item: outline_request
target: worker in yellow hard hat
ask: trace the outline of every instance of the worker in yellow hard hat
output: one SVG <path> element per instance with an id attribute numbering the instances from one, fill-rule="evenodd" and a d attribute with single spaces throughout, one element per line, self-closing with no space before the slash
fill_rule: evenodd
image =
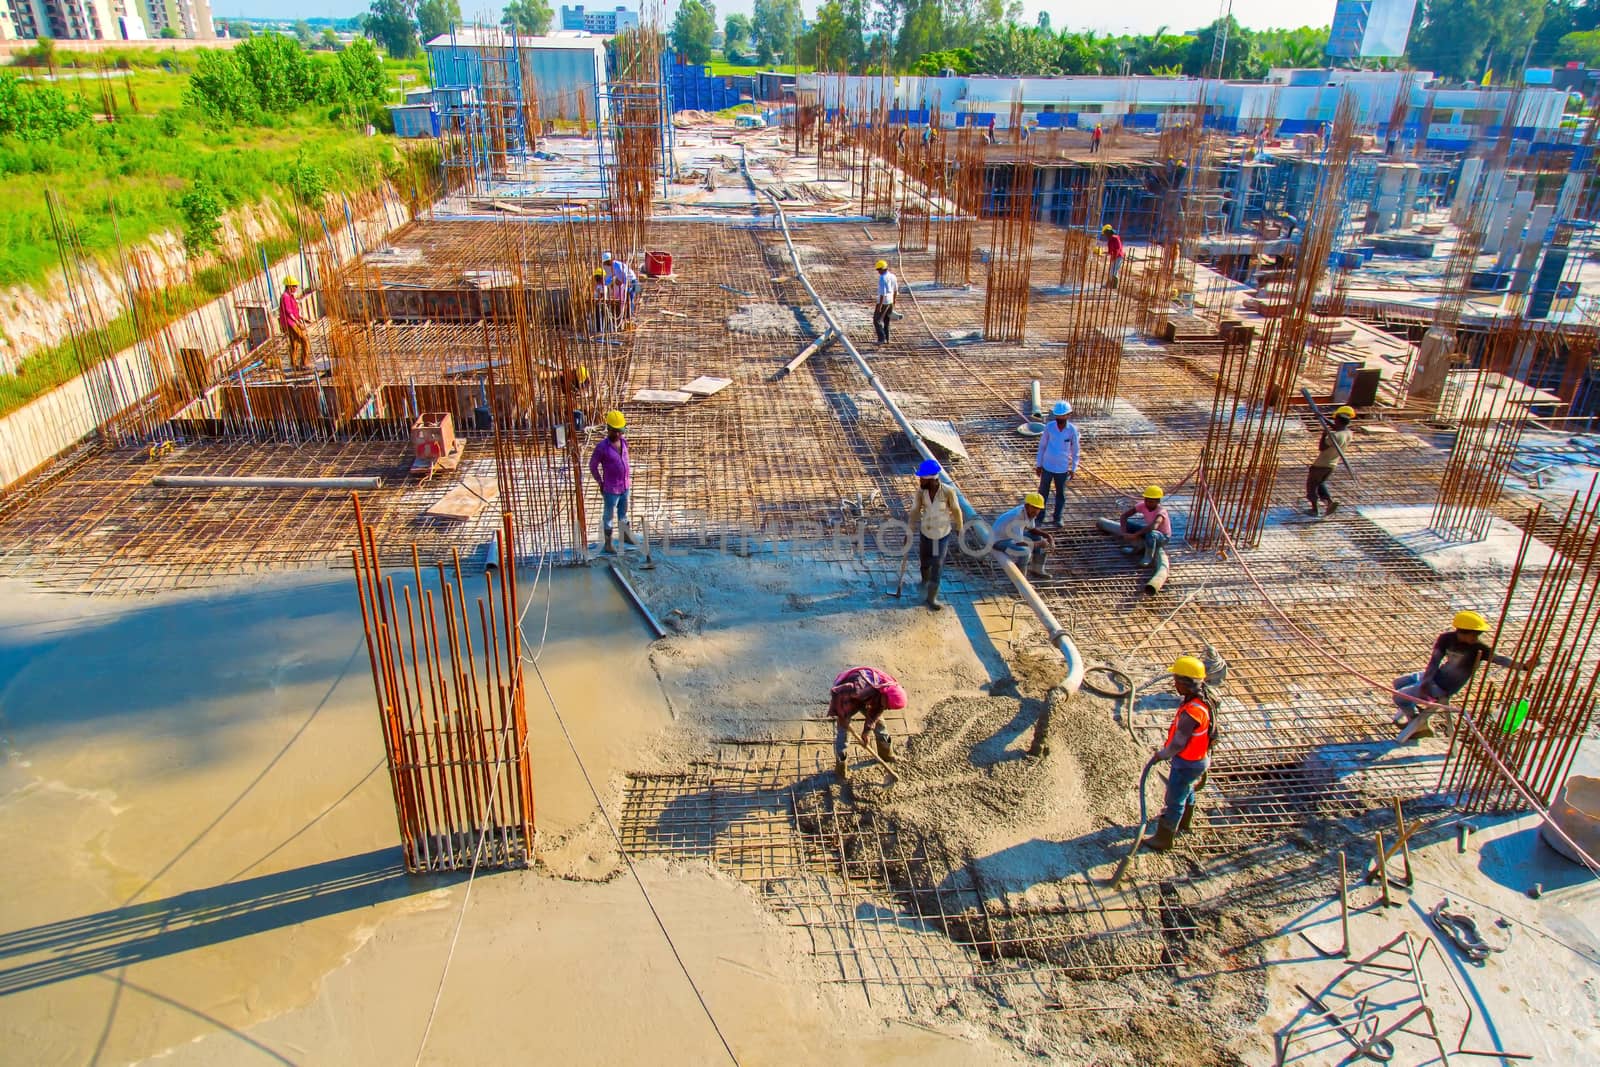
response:
<path id="1" fill-rule="evenodd" d="M 614 321 L 609 294 L 607 269 L 603 267 L 595 267 L 591 275 L 591 297 L 594 327 L 599 332 L 605 332 Z"/>
<path id="2" fill-rule="evenodd" d="M 1397 678 L 1394 683 L 1396 712 L 1393 721 L 1401 729 L 1397 740 L 1404 742 L 1431 734 L 1427 724 L 1436 708 L 1430 705 L 1419 707 L 1418 700 L 1447 703 L 1470 682 L 1480 664 L 1485 661 L 1514 670 L 1532 670 L 1538 666 L 1538 660 L 1520 663 L 1497 653 L 1483 639 L 1490 627 L 1488 619 L 1476 610 L 1461 610 L 1454 615 L 1451 629 L 1439 635 L 1434 643 L 1429 663 L 1424 670 Z"/>
<path id="3" fill-rule="evenodd" d="M 1171 517 L 1163 505 L 1164 492 L 1161 486 L 1152 484 L 1145 489 L 1142 498 L 1119 516 L 1121 535 L 1125 543 L 1121 551 L 1128 556 L 1143 548 L 1143 565 L 1149 566 L 1154 560 L 1157 551 L 1169 543 L 1172 534 Z"/>
<path id="4" fill-rule="evenodd" d="M 1039 528 L 1039 520 L 1044 511 L 1045 501 L 1039 492 L 1030 492 L 1024 495 L 1022 503 L 1000 516 L 993 525 L 991 547 L 1005 553 L 1019 563 L 1025 563 L 1027 577 L 1047 578 L 1051 577 L 1045 566 L 1046 552 L 1053 539 L 1051 534 Z"/>
<path id="5" fill-rule="evenodd" d="M 298 300 L 298 281 L 294 276 L 283 278 L 283 291 L 280 297 L 278 311 L 279 325 L 288 342 L 291 368 L 307 370 L 312 367 L 304 316 Z"/>
<path id="6" fill-rule="evenodd" d="M 631 482 L 631 469 L 628 445 L 624 435 L 627 422 L 622 412 L 612 409 L 604 417 L 607 434 L 594 448 L 589 463 L 589 471 L 601 490 L 603 501 L 602 523 L 604 536 L 603 551 L 609 553 L 618 551 L 614 540 L 615 524 L 621 524 L 624 543 L 637 544 L 628 524 L 628 507 Z"/>
<path id="7" fill-rule="evenodd" d="M 1107 224 L 1102 227 L 1101 235 L 1106 245 L 1106 252 L 1109 262 L 1106 288 L 1117 289 L 1119 285 L 1120 272 L 1125 255 L 1125 248 L 1122 240 L 1114 226 Z"/>
<path id="8" fill-rule="evenodd" d="M 1195 808 L 1194 794 L 1202 784 L 1209 765 L 1209 755 L 1214 737 L 1213 718 L 1214 703 L 1206 688 L 1207 670 L 1202 659 L 1191 655 L 1177 657 L 1170 670 L 1174 688 L 1181 702 L 1169 727 L 1165 744 L 1155 751 L 1152 761 L 1170 761 L 1164 805 L 1155 834 L 1145 840 L 1144 847 L 1161 853 L 1170 849 L 1176 835 L 1189 830 Z"/>
<path id="9" fill-rule="evenodd" d="M 1306 494 L 1309 504 L 1309 515 L 1316 517 L 1319 513 L 1319 500 L 1327 503 L 1326 514 L 1331 516 L 1340 506 L 1331 496 L 1326 484 L 1336 465 L 1349 447 L 1352 433 L 1349 427 L 1356 414 L 1355 409 L 1346 404 L 1335 409 L 1332 421 L 1323 430 L 1319 439 L 1318 452 L 1308 468 Z"/>
<path id="10" fill-rule="evenodd" d="M 887 261 L 880 259 L 874 264 L 878 275 L 877 298 L 873 314 L 873 320 L 878 344 L 886 343 L 889 338 L 894 305 L 898 290 L 898 278 L 889 268 Z"/>

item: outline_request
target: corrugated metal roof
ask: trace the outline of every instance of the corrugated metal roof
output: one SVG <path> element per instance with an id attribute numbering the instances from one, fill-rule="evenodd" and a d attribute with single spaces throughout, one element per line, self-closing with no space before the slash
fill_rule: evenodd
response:
<path id="1" fill-rule="evenodd" d="M 427 42 L 427 48 L 470 47 L 510 47 L 512 40 L 511 36 L 497 29 L 478 27 L 462 27 L 453 34 L 443 34 Z M 539 50 L 552 49 L 579 50 L 592 52 L 603 51 L 606 38 L 592 35 L 574 36 L 547 36 L 520 36 L 516 38 L 516 47 Z"/>

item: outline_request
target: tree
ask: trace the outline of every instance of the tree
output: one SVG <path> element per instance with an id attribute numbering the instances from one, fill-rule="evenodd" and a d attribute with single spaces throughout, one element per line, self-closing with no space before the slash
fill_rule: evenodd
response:
<path id="1" fill-rule="evenodd" d="M 1058 46 L 1055 38 L 1034 28 L 1021 27 L 1012 22 L 991 31 L 982 38 L 974 50 L 976 62 L 975 73 L 1009 77 L 1027 77 L 1050 76 L 1060 73 L 1056 61 Z"/>
<path id="2" fill-rule="evenodd" d="M 325 27 L 322 31 L 317 46 L 320 50 L 337 51 L 341 48 L 341 42 L 336 32 L 330 27 Z"/>
<path id="3" fill-rule="evenodd" d="M 724 39 L 722 49 L 725 58 L 732 63 L 741 62 L 747 55 L 751 46 L 752 27 L 751 18 L 741 13 L 736 13 L 727 17 L 724 26 Z"/>
<path id="4" fill-rule="evenodd" d="M 450 32 L 451 26 L 460 24 L 462 18 L 459 0 L 418 0 L 416 15 L 421 40 L 425 43 Z"/>
<path id="5" fill-rule="evenodd" d="M 1561 62 L 1578 61 L 1589 67 L 1600 66 L 1600 30 L 1570 32 L 1559 38 L 1555 55 L 1556 59 Z"/>
<path id="6" fill-rule="evenodd" d="M 310 24 L 303 19 L 295 22 L 292 31 L 296 39 L 302 48 L 309 50 L 313 43 L 314 37 Z"/>
<path id="7" fill-rule="evenodd" d="M 972 49 L 964 48 L 925 53 L 912 66 L 909 72 L 913 76 L 934 77 L 943 75 L 946 70 L 951 70 L 958 76 L 974 73 L 977 62 L 976 56 Z"/>
<path id="8" fill-rule="evenodd" d="M 187 191 L 179 197 L 176 205 L 183 224 L 182 237 L 186 253 L 193 258 L 216 247 L 220 235 L 222 218 L 226 206 L 221 194 L 207 178 L 199 177 L 194 180 Z"/>
<path id="9" fill-rule="evenodd" d="M 53 141 L 69 130 L 88 125 L 91 118 L 54 85 L 25 84 L 15 75 L 0 69 L 0 136 L 14 136 L 24 141 L 37 142 Z"/>
<path id="10" fill-rule="evenodd" d="M 509 0 L 503 12 L 501 24 L 509 32 L 518 35 L 541 35 L 547 32 L 553 19 L 553 12 L 547 0 Z"/>
<path id="11" fill-rule="evenodd" d="M 251 46 L 251 38 L 231 52 L 203 50 L 196 53 L 196 60 L 185 95 L 187 101 L 212 120 L 253 118 L 259 108 L 257 94 L 242 65 L 235 60 L 235 51 Z"/>
<path id="12" fill-rule="evenodd" d="M 238 19 L 225 23 L 228 37 L 236 39 L 248 39 L 254 36 L 254 31 L 249 23 Z"/>
<path id="13" fill-rule="evenodd" d="M 408 58 L 416 54 L 417 46 L 414 13 L 415 0 L 371 0 L 371 6 L 363 27 L 366 36 L 377 41 L 389 55 L 398 58 Z"/>
<path id="14" fill-rule="evenodd" d="M 177 30 L 170 26 L 166 26 L 161 28 L 158 34 L 158 38 L 163 39 L 176 39 L 180 37 Z"/>
<path id="15" fill-rule="evenodd" d="M 682 0 L 671 27 L 670 36 L 672 47 L 681 58 L 692 64 L 704 64 L 710 62 L 716 27 L 714 11 L 699 0 Z"/>
<path id="16" fill-rule="evenodd" d="M 351 42 L 350 46 L 337 54 L 338 62 L 351 96 L 359 101 L 381 101 L 388 96 L 387 81 L 384 74 L 382 60 L 370 40 L 363 38 Z"/>
<path id="17" fill-rule="evenodd" d="M 796 39 L 800 32 L 803 19 L 799 0 L 755 0 L 752 18 L 752 31 L 758 62 L 770 66 L 779 55 L 792 56 Z"/>
<path id="18" fill-rule="evenodd" d="M 1233 79 L 1262 77 L 1266 72 L 1266 67 L 1256 50 L 1252 36 L 1230 15 L 1216 20 L 1195 35 L 1184 60 L 1183 72 L 1191 75 Z M 1220 64 L 1213 64 L 1212 60 L 1217 48 L 1219 34 L 1224 37 Z"/>
<path id="19" fill-rule="evenodd" d="M 1315 67 L 1323 64 L 1329 37 L 1329 28 L 1301 27 L 1293 30 L 1269 30 L 1255 32 L 1254 38 L 1259 54 L 1267 67 Z"/>
<path id="20" fill-rule="evenodd" d="M 1413 66 L 1464 81 L 1476 81 L 1488 71 L 1519 72 L 1542 23 L 1545 7 L 1544 0 L 1427 0 L 1420 8 L 1407 55 Z"/>

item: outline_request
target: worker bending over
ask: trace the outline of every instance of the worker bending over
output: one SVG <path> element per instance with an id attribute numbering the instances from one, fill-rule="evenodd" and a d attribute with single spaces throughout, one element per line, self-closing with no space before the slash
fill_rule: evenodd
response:
<path id="1" fill-rule="evenodd" d="M 611 298 L 623 318 L 630 317 L 633 313 L 638 293 L 639 284 L 637 272 L 622 258 L 611 258 L 607 252 L 606 259 L 609 268 L 608 282 L 611 292 Z"/>
<path id="2" fill-rule="evenodd" d="M 886 710 L 902 710 L 908 705 L 905 691 L 893 677 L 882 671 L 871 667 L 853 667 L 838 675 L 831 686 L 828 713 L 835 721 L 835 773 L 842 779 L 847 776 L 845 755 L 850 738 L 850 723 L 856 714 L 863 715 L 861 742 L 865 747 L 868 731 L 874 734 L 877 757 L 886 763 L 894 763 L 890 737 L 881 720 Z"/>
<path id="3" fill-rule="evenodd" d="M 1025 495 L 1023 503 L 1000 516 L 993 526 L 993 548 L 1004 552 L 1019 564 L 1025 564 L 1027 577 L 1050 578 L 1050 573 L 1045 569 L 1046 549 L 1054 538 L 1039 528 L 1038 520 L 1044 509 L 1044 499 L 1040 493 L 1031 492 Z"/>
<path id="4" fill-rule="evenodd" d="M 624 542 L 636 543 L 628 524 L 627 513 L 631 483 L 631 469 L 628 446 L 624 434 L 626 419 L 620 411 L 612 410 L 604 416 L 608 434 L 594 447 L 589 464 L 590 474 L 600 486 L 603 499 L 604 552 L 611 553 L 616 551 L 614 540 L 614 521 L 622 526 Z"/>
<path id="5" fill-rule="evenodd" d="M 1055 502 L 1052 525 L 1061 526 L 1066 483 L 1075 475 L 1079 462 L 1079 433 L 1077 427 L 1068 421 L 1072 408 L 1070 402 L 1061 399 L 1053 405 L 1051 413 L 1052 419 L 1045 424 L 1037 445 L 1035 471 L 1039 479 L 1038 493 L 1048 503 L 1053 485 L 1055 493 Z"/>
<path id="6" fill-rule="evenodd" d="M 1172 532 L 1170 514 L 1163 506 L 1164 489 L 1157 485 L 1150 485 L 1145 490 L 1142 500 L 1124 511 L 1119 518 L 1122 538 L 1127 542 L 1122 551 L 1129 555 L 1143 546 L 1143 564 L 1148 565 L 1154 562 L 1157 551 L 1163 548 L 1170 540 Z"/>
<path id="7" fill-rule="evenodd" d="M 308 337 L 304 325 L 305 321 L 298 300 L 298 283 L 294 277 L 285 277 L 283 281 L 283 291 L 280 298 L 278 312 L 280 327 L 289 342 L 291 368 L 310 370 L 312 366 Z"/>
<path id="8" fill-rule="evenodd" d="M 1343 449 L 1348 448 L 1352 433 L 1349 426 L 1356 413 L 1352 407 L 1344 404 L 1335 410 L 1330 429 L 1324 429 L 1319 439 L 1318 452 L 1308 470 L 1306 488 L 1310 516 L 1319 515 L 1319 500 L 1327 503 L 1326 514 L 1331 516 L 1338 509 L 1338 503 L 1331 496 L 1326 484 L 1341 456 Z"/>
<path id="9" fill-rule="evenodd" d="M 1174 688 L 1181 702 L 1168 731 L 1166 743 L 1155 752 L 1153 759 L 1170 761 L 1164 805 L 1155 834 L 1145 841 L 1145 847 L 1158 852 L 1169 851 L 1176 836 L 1190 828 L 1195 808 L 1195 792 L 1201 787 L 1208 768 L 1213 734 L 1213 702 L 1206 688 L 1206 667 L 1199 658 L 1189 655 L 1178 657 L 1171 669 Z"/>
<path id="10" fill-rule="evenodd" d="M 594 327 L 597 332 L 606 332 L 611 322 L 612 317 L 609 305 L 609 293 L 606 270 L 602 267 L 596 267 L 592 273 L 592 289 L 593 317 Z"/>
<path id="11" fill-rule="evenodd" d="M 930 459 L 919 465 L 916 472 L 919 483 L 910 519 L 912 527 L 918 531 L 919 557 L 925 603 L 930 610 L 941 610 L 946 604 L 938 597 L 944 561 L 952 540 L 960 538 L 963 530 L 963 517 L 954 488 L 941 480 L 942 468 L 937 461 Z"/>
<path id="12" fill-rule="evenodd" d="M 1118 288 L 1120 272 L 1125 254 L 1125 248 L 1122 240 L 1112 225 L 1107 224 L 1102 227 L 1102 237 L 1106 244 L 1106 252 L 1109 259 L 1108 276 L 1106 287 L 1114 290 Z"/>
<path id="13" fill-rule="evenodd" d="M 1434 643 L 1429 663 L 1425 669 L 1396 679 L 1394 683 L 1396 712 L 1393 722 L 1401 728 L 1397 740 L 1404 742 L 1428 734 L 1427 723 L 1434 709 L 1418 707 L 1417 700 L 1447 703 L 1470 682 L 1480 663 L 1485 661 L 1515 670 L 1531 670 L 1538 666 L 1537 660 L 1524 664 L 1497 653 L 1481 639 L 1489 627 L 1487 619 L 1477 611 L 1463 610 L 1453 616 L 1453 629 L 1440 634 Z"/>
<path id="14" fill-rule="evenodd" d="M 893 308 L 898 290 L 898 280 L 895 274 L 890 270 L 887 261 L 879 259 L 875 266 L 879 276 L 876 304 L 874 308 L 873 319 L 877 340 L 881 344 L 889 340 Z"/>

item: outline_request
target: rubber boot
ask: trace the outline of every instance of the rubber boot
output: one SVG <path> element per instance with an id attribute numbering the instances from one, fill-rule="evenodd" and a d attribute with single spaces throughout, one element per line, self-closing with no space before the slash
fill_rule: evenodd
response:
<path id="1" fill-rule="evenodd" d="M 834 772 L 838 778 L 842 781 L 848 780 L 848 774 L 847 763 L 844 758 L 836 758 Z"/>
<path id="2" fill-rule="evenodd" d="M 1143 847 L 1149 850 L 1157 852 L 1166 852 L 1172 848 L 1174 837 L 1177 831 L 1173 826 L 1164 820 L 1158 820 L 1158 826 L 1155 834 L 1145 840 Z"/>
<path id="3" fill-rule="evenodd" d="M 876 751 L 879 759 L 886 764 L 894 764 L 895 758 L 891 749 L 891 744 L 889 740 L 883 737 L 875 737 Z"/>
<path id="4" fill-rule="evenodd" d="M 1326 514 L 1330 516 L 1334 514 L 1340 505 L 1336 501 L 1329 499 L 1326 504 Z"/>
<path id="5" fill-rule="evenodd" d="M 935 611 L 943 609 L 947 604 L 939 597 L 941 582 L 939 578 L 931 578 L 926 585 L 926 604 L 929 609 Z"/>
<path id="6" fill-rule="evenodd" d="M 1185 834 L 1189 832 L 1192 825 L 1197 806 L 1195 802 L 1191 801 L 1187 806 L 1177 828 L 1177 833 L 1181 834 Z"/>
<path id="7" fill-rule="evenodd" d="M 631 524 L 627 522 L 621 523 L 623 540 L 628 545 L 637 546 L 642 543 L 640 539 L 631 529 Z"/>
<path id="8" fill-rule="evenodd" d="M 614 532 L 606 529 L 604 537 L 604 543 L 602 548 L 602 552 L 608 554 L 615 554 L 616 550 L 614 539 Z"/>

